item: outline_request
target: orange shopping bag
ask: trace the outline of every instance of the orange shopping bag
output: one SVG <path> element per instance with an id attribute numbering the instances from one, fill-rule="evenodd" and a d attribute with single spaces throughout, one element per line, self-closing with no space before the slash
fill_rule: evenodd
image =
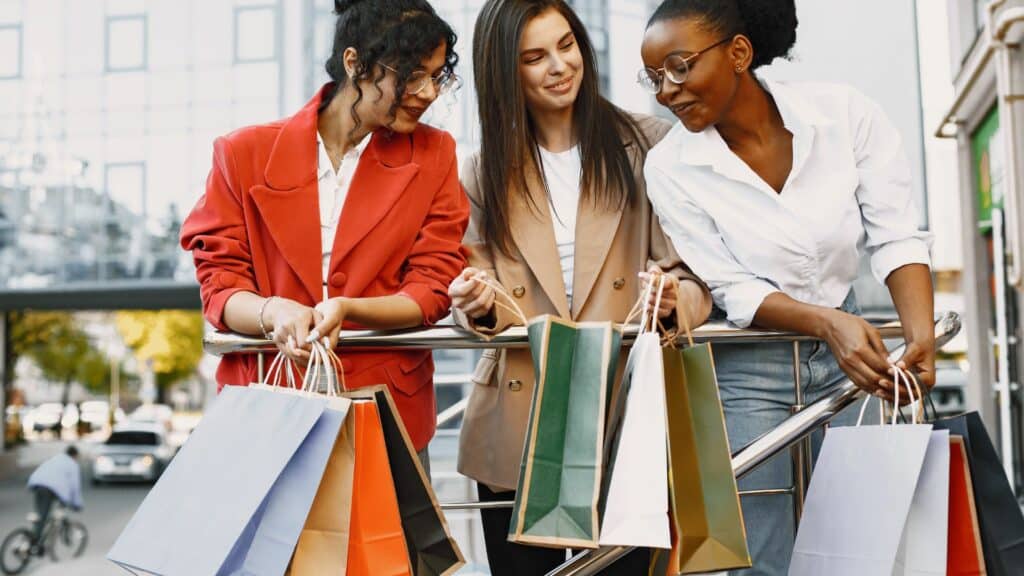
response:
<path id="1" fill-rule="evenodd" d="M 949 522 L 947 556 L 947 575 L 952 576 L 984 576 L 986 571 L 968 461 L 963 436 L 950 436 L 950 447 L 951 451 L 950 466 Z"/>
<path id="2" fill-rule="evenodd" d="M 390 469 L 382 426 L 376 404 L 372 402 L 355 402 L 352 407 L 355 418 L 355 451 L 356 459 L 354 472 L 347 576 L 412 576 L 409 556 L 400 516 L 396 492 Z"/>

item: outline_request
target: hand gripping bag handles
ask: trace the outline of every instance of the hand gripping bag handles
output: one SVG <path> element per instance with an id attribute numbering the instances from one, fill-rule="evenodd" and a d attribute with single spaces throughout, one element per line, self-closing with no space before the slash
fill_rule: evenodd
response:
<path id="1" fill-rule="evenodd" d="M 502 300 L 495 304 L 512 312 L 526 325 L 535 369 L 535 385 L 516 496 L 508 540 L 519 543 L 552 547 L 596 548 L 598 544 L 598 501 L 602 479 L 606 415 L 621 345 L 621 331 L 610 322 L 573 322 L 546 315 L 529 320 L 515 302 L 499 284 L 485 280 Z"/>

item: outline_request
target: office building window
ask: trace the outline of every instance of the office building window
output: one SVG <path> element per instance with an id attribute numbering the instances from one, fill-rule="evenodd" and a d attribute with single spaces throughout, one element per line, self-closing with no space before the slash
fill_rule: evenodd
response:
<path id="1" fill-rule="evenodd" d="M 108 215 L 133 219 L 145 216 L 147 211 L 146 200 L 146 171 L 144 162 L 108 163 L 105 168 L 104 186 L 108 200 Z"/>
<path id="2" fill-rule="evenodd" d="M 147 17 L 143 15 L 119 15 L 106 17 L 106 37 L 105 48 L 106 70 L 110 72 L 135 71 L 147 69 L 148 50 Z"/>
<path id="3" fill-rule="evenodd" d="M 23 45 L 22 36 L 23 31 L 21 24 L 0 24 L 0 79 L 13 79 L 20 78 L 22 73 L 22 49 Z"/>
<path id="4" fill-rule="evenodd" d="M 277 59 L 277 11 L 275 6 L 245 6 L 236 8 L 234 14 L 234 59 L 236 63 L 246 63 L 271 61 Z"/>

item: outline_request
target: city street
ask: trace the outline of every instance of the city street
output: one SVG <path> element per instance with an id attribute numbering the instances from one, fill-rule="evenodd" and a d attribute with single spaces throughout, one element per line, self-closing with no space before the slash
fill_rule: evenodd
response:
<path id="1" fill-rule="evenodd" d="M 24 574 L 32 576 L 92 576 L 126 574 L 106 559 L 105 555 L 144 498 L 150 487 L 146 484 L 122 484 L 93 486 L 88 480 L 88 465 L 91 450 L 90 441 L 76 443 L 82 453 L 84 510 L 79 516 L 89 529 L 89 541 L 84 557 L 56 564 L 47 558 L 33 560 Z M 40 440 L 0 455 L 0 539 L 17 527 L 27 525 L 26 517 L 32 510 L 31 494 L 24 485 L 35 467 L 64 448 L 65 442 Z M 433 474 L 439 498 L 444 501 L 475 499 L 475 488 L 470 491 L 468 481 L 454 473 L 454 437 L 441 434 L 431 445 Z M 482 536 L 475 513 L 450 512 L 447 516 L 450 527 L 470 564 L 459 573 L 466 575 L 488 574 L 487 569 L 474 564 L 473 559 L 483 559 Z"/>

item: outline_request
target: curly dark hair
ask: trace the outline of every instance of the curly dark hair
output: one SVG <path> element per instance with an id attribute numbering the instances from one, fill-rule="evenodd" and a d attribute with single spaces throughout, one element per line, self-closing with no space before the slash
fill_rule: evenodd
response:
<path id="1" fill-rule="evenodd" d="M 666 0 L 655 10 L 648 23 L 648 27 L 657 22 L 676 18 L 695 17 L 711 30 L 719 32 L 725 37 L 741 34 L 749 38 L 754 50 L 752 69 L 769 64 L 777 58 L 789 58 L 789 53 L 795 43 L 798 22 L 794 0 Z"/>
<path id="2" fill-rule="evenodd" d="M 380 96 L 384 96 L 379 84 L 387 72 L 377 64 L 384 64 L 396 70 L 395 100 L 388 114 L 393 116 L 400 104 L 406 82 L 413 71 L 444 41 L 446 48 L 444 73 L 453 73 L 459 57 L 454 50 L 457 37 L 450 25 L 441 18 L 426 0 L 335 0 L 335 12 L 337 16 L 332 53 L 325 66 L 327 73 L 334 82 L 334 90 L 324 96 L 320 108 L 321 112 L 327 107 L 337 91 L 350 81 L 344 65 L 344 51 L 350 47 L 356 49 L 358 62 L 355 74 L 351 79 L 357 91 L 357 98 L 352 107 L 351 112 L 356 129 L 362 124 L 355 108 L 364 97 L 359 82 L 371 78 Z"/>

